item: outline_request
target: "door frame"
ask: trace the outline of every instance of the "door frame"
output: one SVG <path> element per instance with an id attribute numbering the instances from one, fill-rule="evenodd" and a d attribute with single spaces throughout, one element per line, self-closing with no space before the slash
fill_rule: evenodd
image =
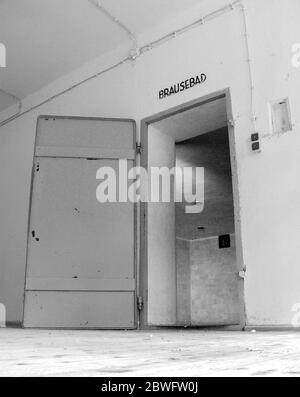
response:
<path id="1" fill-rule="evenodd" d="M 230 88 L 218 91 L 191 101 L 179 105 L 142 119 L 141 124 L 141 152 L 140 165 L 146 169 L 148 164 L 148 126 L 164 119 L 222 98 L 225 98 L 226 103 L 228 126 L 228 131 L 230 146 L 230 153 L 232 173 L 234 208 L 237 267 L 237 276 L 239 280 L 238 286 L 239 294 L 239 308 L 240 322 L 238 326 L 239 329 L 244 329 L 246 325 L 246 316 L 244 279 L 239 276 L 240 272 L 245 271 L 242 238 L 238 172 L 237 156 L 236 155 L 235 132 Z M 140 208 L 140 273 L 139 294 L 143 300 L 143 309 L 140 314 L 139 328 L 144 329 L 154 328 L 147 324 L 148 312 L 148 249 L 147 238 L 148 216 L 148 203 L 141 203 Z"/>
<path id="2" fill-rule="evenodd" d="M 36 157 L 37 135 L 38 135 L 39 121 L 46 118 L 61 119 L 83 120 L 127 122 L 133 123 L 133 149 L 135 152 L 135 159 L 132 166 L 136 167 L 137 165 L 138 158 L 136 150 L 137 138 L 137 125 L 135 120 L 131 118 L 119 118 L 97 117 L 72 116 L 49 114 L 42 114 L 37 117 L 35 130 L 34 149 L 33 149 L 31 174 L 29 202 L 27 224 L 26 254 L 26 259 L 24 276 L 22 310 L 22 318 L 21 325 L 24 329 L 25 304 L 28 258 L 29 249 L 30 229 L 34 182 L 34 170 Z M 139 314 L 136 302 L 137 302 L 138 290 L 139 290 L 138 247 L 139 224 L 138 211 L 138 204 L 134 203 L 134 256 L 134 272 L 135 280 L 134 303 L 134 327 L 129 329 L 139 329 Z M 94 328 L 87 328 L 88 330 L 92 330 Z M 75 328 L 69 328 L 73 330 Z M 106 328 L 100 328 L 104 330 Z"/>

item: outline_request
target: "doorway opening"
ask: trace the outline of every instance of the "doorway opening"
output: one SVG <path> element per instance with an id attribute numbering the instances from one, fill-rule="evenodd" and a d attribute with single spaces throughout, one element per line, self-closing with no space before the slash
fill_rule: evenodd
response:
<path id="1" fill-rule="evenodd" d="M 239 225 L 239 211 L 235 157 L 234 130 L 230 123 L 231 110 L 229 92 L 226 91 L 179 107 L 144 120 L 142 128 L 142 165 L 149 170 L 153 167 L 166 167 L 170 169 L 176 166 L 176 175 L 171 182 L 171 190 L 177 193 L 186 189 L 190 192 L 203 190 L 203 199 L 191 202 L 172 200 L 168 202 L 151 202 L 142 205 L 141 246 L 141 294 L 144 299 L 144 309 L 141 316 L 141 327 L 195 327 L 244 326 L 244 282 L 240 275 L 243 268 L 242 252 Z M 196 179 L 194 173 L 189 186 L 182 187 L 183 179 L 177 177 L 177 173 L 181 168 L 183 174 L 186 167 L 202 169 L 202 180 Z"/>

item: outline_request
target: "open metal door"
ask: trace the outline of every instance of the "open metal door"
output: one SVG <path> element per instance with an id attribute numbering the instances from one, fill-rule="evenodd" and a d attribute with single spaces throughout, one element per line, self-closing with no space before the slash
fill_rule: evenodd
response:
<path id="1" fill-rule="evenodd" d="M 118 183 L 119 159 L 127 159 L 128 169 L 135 165 L 136 147 L 135 123 L 131 120 L 93 119 L 54 117 L 40 117 L 38 121 L 34 164 L 27 260 L 24 312 L 24 327 L 51 328 L 118 329 L 132 329 L 136 327 L 136 272 L 135 253 L 136 213 L 135 204 L 130 202 L 99 203 L 96 198 L 96 190 L 100 182 L 95 177 L 100 167 L 110 167 L 116 170 Z"/>

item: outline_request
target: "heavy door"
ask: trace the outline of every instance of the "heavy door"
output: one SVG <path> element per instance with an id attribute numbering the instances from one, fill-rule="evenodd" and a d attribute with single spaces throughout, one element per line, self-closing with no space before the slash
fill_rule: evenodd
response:
<path id="1" fill-rule="evenodd" d="M 115 202 L 99 203 L 96 197 L 96 191 L 100 181 L 95 178 L 100 167 L 108 167 L 116 171 L 116 190 L 119 185 L 119 159 L 127 160 L 128 169 L 134 166 L 136 150 L 135 123 L 130 120 L 123 120 L 41 117 L 38 121 L 34 163 L 30 219 L 29 228 L 24 311 L 24 326 L 42 328 L 131 329 L 136 327 L 136 317 L 135 204 L 131 202 Z"/>

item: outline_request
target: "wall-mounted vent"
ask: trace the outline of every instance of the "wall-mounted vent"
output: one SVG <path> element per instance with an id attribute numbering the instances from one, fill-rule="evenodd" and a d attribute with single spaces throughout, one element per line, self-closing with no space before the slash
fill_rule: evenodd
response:
<path id="1" fill-rule="evenodd" d="M 292 130 L 291 113 L 290 111 L 289 100 L 288 98 L 285 99 L 273 102 L 270 105 L 271 111 L 272 133 L 275 135 L 282 134 Z"/>

